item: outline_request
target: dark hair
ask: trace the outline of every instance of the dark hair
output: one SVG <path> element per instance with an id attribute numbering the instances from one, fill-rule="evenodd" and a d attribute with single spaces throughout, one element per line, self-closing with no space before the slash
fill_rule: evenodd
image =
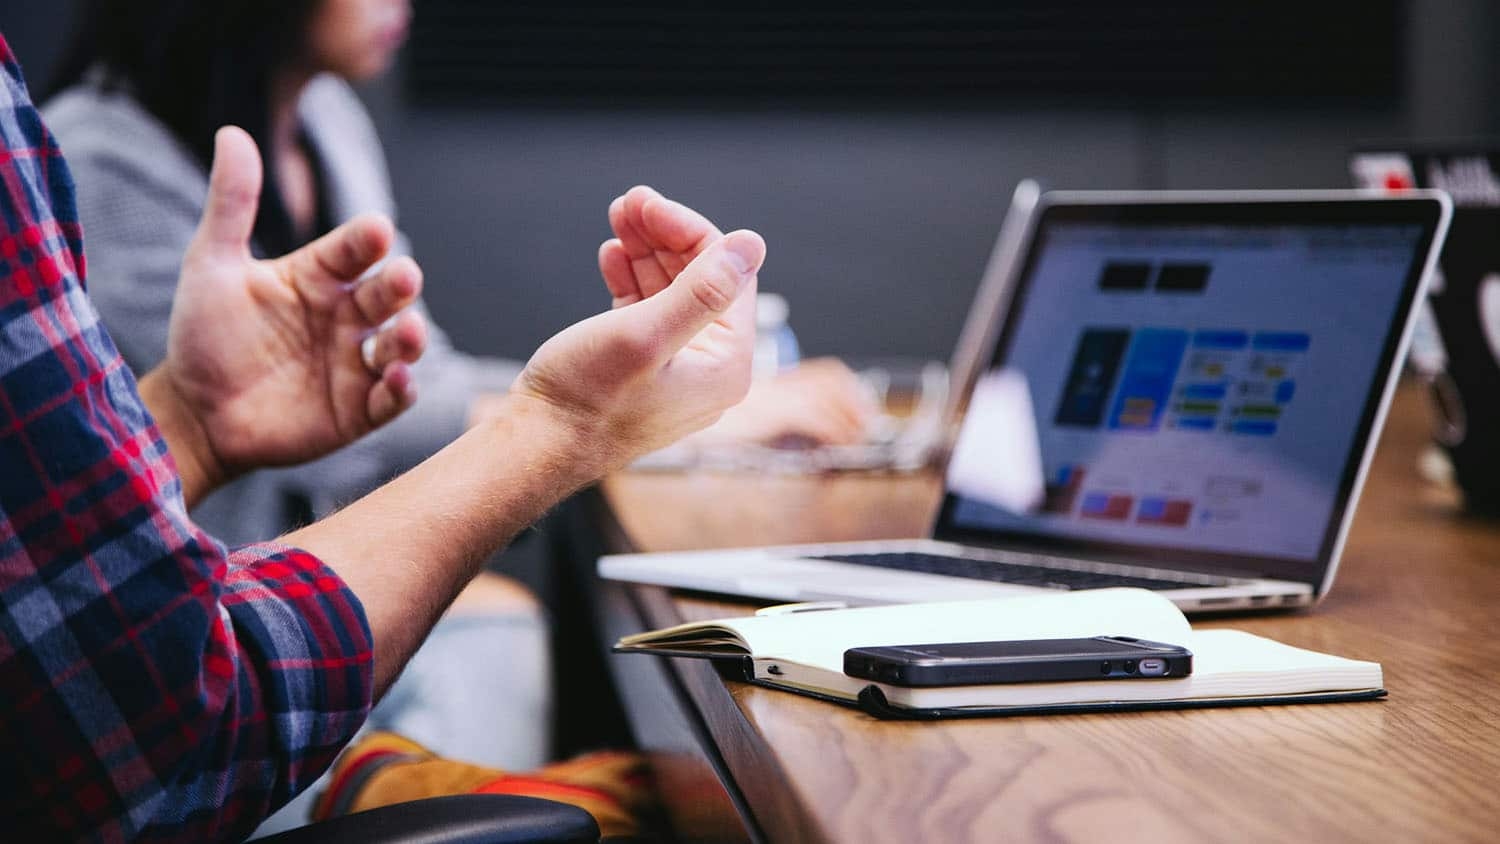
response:
<path id="1" fill-rule="evenodd" d="M 298 59 L 305 47 L 307 28 L 320 0 L 83 0 L 77 11 L 77 26 L 57 72 L 46 92 L 49 97 L 83 80 L 93 66 L 102 67 L 106 88 L 126 90 L 162 122 L 207 170 L 212 160 L 213 135 L 220 126 L 234 123 L 249 132 L 263 152 L 265 180 L 254 232 L 257 243 L 274 256 L 298 246 L 289 214 L 277 188 L 274 157 L 269 155 L 272 85 L 278 71 Z"/>

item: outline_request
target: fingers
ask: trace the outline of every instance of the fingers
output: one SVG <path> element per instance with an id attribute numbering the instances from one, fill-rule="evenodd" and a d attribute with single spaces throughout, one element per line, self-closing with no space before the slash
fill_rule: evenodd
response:
<path id="1" fill-rule="evenodd" d="M 407 310 L 373 335 L 373 352 L 365 365 L 379 374 L 367 395 L 366 410 L 371 427 L 379 427 L 394 418 L 414 404 L 417 396 L 417 388 L 409 366 L 417 361 L 425 349 L 427 337 L 425 320 L 415 312 Z"/>
<path id="2" fill-rule="evenodd" d="M 785 445 L 787 440 L 794 438 L 803 446 L 849 445 L 862 441 L 862 432 L 843 418 L 832 408 L 814 398 L 800 401 L 795 397 L 777 397 L 782 406 L 768 409 L 762 401 L 753 406 L 747 403 L 731 411 L 740 415 L 739 425 L 732 432 L 732 440 L 757 443 L 765 445 Z M 760 385 L 751 388 L 753 393 Z"/>
<path id="3" fill-rule="evenodd" d="M 836 359 L 814 359 L 752 387 L 747 400 L 734 410 L 740 417 L 737 427 L 741 437 L 758 442 L 773 443 L 782 438 L 792 436 L 803 437 L 819 445 L 847 445 L 863 441 L 873 408 L 865 399 L 856 376 Z"/>
<path id="4" fill-rule="evenodd" d="M 799 434 L 809 439 L 818 445 L 851 445 L 863 441 L 863 430 L 834 415 L 825 413 L 820 415 L 811 415 L 791 426 L 792 430 L 785 433 Z"/>
<path id="5" fill-rule="evenodd" d="M 722 235 L 718 229 L 705 217 L 687 206 L 662 196 L 649 188 L 644 188 L 635 196 L 639 201 L 638 207 L 633 205 L 631 198 L 627 193 L 627 210 L 637 207 L 642 232 L 656 244 L 658 249 L 664 249 L 670 253 L 687 254 L 690 261 L 704 245 Z"/>
<path id="6" fill-rule="evenodd" d="M 801 379 L 804 386 L 823 405 L 828 416 L 837 420 L 837 424 L 856 439 L 862 439 L 866 429 L 880 410 L 878 403 L 870 390 L 849 367 L 837 358 L 816 358 L 801 362 L 789 375 Z"/>
<path id="7" fill-rule="evenodd" d="M 278 260 L 296 284 L 304 289 L 311 285 L 353 282 L 388 253 L 394 240 L 394 229 L 389 219 L 381 215 L 367 214 L 352 219 L 320 238 Z"/>
<path id="8" fill-rule="evenodd" d="M 203 213 L 194 240 L 196 246 L 216 249 L 229 250 L 248 255 L 250 238 L 254 227 L 262 181 L 262 162 L 254 141 L 244 130 L 233 126 L 224 126 L 215 134 L 214 154 Z"/>
<path id="9" fill-rule="evenodd" d="M 821 417 L 827 421 L 824 427 L 824 443 L 838 445 L 856 444 L 864 440 L 869 418 L 862 410 L 861 406 L 849 400 L 849 396 L 838 396 L 828 395 L 819 409 Z"/>
<path id="10" fill-rule="evenodd" d="M 745 304 L 742 294 L 751 285 L 764 260 L 766 247 L 761 237 L 753 231 L 739 230 L 719 239 L 698 255 L 664 291 L 635 305 L 631 317 L 642 334 L 656 339 L 655 355 L 661 359 L 669 358 L 715 321 L 725 321 L 734 337 L 753 344 L 754 320 L 754 303 Z"/>
<path id="11" fill-rule="evenodd" d="M 359 282 L 353 289 L 353 296 L 356 307 L 368 325 L 380 325 L 415 302 L 422 290 L 423 276 L 419 266 L 410 257 L 402 256 L 391 261 L 376 274 Z"/>
<path id="12" fill-rule="evenodd" d="M 636 186 L 611 204 L 609 212 L 610 223 L 629 261 L 631 278 L 642 298 L 649 297 L 666 288 L 677 274 L 709 244 L 720 237 L 720 232 L 706 217 L 679 203 L 668 199 L 647 186 Z"/>
<path id="13" fill-rule="evenodd" d="M 417 390 L 408 365 L 401 362 L 394 362 L 385 367 L 379 379 L 371 388 L 368 395 L 366 409 L 371 426 L 378 427 L 390 421 L 413 404 L 417 396 Z"/>
<path id="14" fill-rule="evenodd" d="M 636 302 L 643 298 L 632 269 L 629 257 L 619 239 L 615 238 L 601 244 L 598 257 L 601 274 L 612 297 L 612 307 L 616 308 Z"/>
<path id="15" fill-rule="evenodd" d="M 425 350 L 427 338 L 426 323 L 420 315 L 413 311 L 407 311 L 373 334 L 373 349 L 366 364 L 374 372 L 384 372 L 392 362 L 415 363 Z"/>
<path id="16" fill-rule="evenodd" d="M 668 285 L 675 274 L 670 272 L 655 258 L 660 244 L 650 237 L 640 213 L 640 207 L 646 199 L 657 196 L 656 192 L 649 188 L 637 186 L 611 203 L 609 214 L 610 223 L 625 256 L 629 282 L 643 299 Z M 614 286 L 607 276 L 606 282 L 613 290 Z"/>
<path id="17" fill-rule="evenodd" d="M 379 375 L 367 394 L 366 410 L 371 427 L 379 427 L 409 408 L 416 401 L 416 386 L 409 368 L 425 351 L 427 340 L 426 322 L 418 312 L 405 309 L 415 301 L 421 290 L 423 275 L 414 260 L 404 256 L 392 261 L 374 276 L 358 283 L 352 294 L 357 309 L 368 324 L 381 326 L 372 336 L 373 348 L 364 364 Z"/>
<path id="18" fill-rule="evenodd" d="M 831 398 L 814 398 L 795 411 L 794 417 L 788 421 L 789 433 L 797 433 L 808 437 L 821 445 L 849 445 L 864 441 L 865 427 L 862 420 L 848 413 L 847 408 Z"/>

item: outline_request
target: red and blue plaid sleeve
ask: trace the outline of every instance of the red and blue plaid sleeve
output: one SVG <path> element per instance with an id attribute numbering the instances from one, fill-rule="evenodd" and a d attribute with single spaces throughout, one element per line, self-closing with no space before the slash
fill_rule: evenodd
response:
<path id="1" fill-rule="evenodd" d="M 5 840 L 210 840 L 239 838 L 321 773 L 367 715 L 372 687 L 371 635 L 361 605 L 343 582 L 316 558 L 297 549 L 267 545 L 228 551 L 189 520 L 174 462 L 119 355 L 84 294 L 82 245 L 70 177 L 55 144 L 31 105 L 8 45 L 0 41 L 0 406 L 0 833 Z"/>

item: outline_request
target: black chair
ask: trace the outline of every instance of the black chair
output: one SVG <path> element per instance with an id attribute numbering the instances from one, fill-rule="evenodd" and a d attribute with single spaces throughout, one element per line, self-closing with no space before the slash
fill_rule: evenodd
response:
<path id="1" fill-rule="evenodd" d="M 598 844 L 601 832 L 591 815 L 577 807 L 543 799 L 511 795 L 473 794 L 422 799 L 350 814 L 258 839 L 253 844 Z"/>

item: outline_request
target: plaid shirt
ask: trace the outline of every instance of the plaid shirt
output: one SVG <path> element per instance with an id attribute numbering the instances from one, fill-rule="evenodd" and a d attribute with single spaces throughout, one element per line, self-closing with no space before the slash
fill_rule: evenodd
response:
<path id="1" fill-rule="evenodd" d="M 371 634 L 358 600 L 332 571 L 305 551 L 263 544 L 229 551 L 189 520 L 174 462 L 119 355 L 83 292 L 84 260 L 71 178 L 54 141 L 33 108 L 8 45 L 0 38 L 0 460 L 0 839 L 205 840 L 239 838 L 321 773 L 362 722 L 369 707 L 372 681 Z"/>

